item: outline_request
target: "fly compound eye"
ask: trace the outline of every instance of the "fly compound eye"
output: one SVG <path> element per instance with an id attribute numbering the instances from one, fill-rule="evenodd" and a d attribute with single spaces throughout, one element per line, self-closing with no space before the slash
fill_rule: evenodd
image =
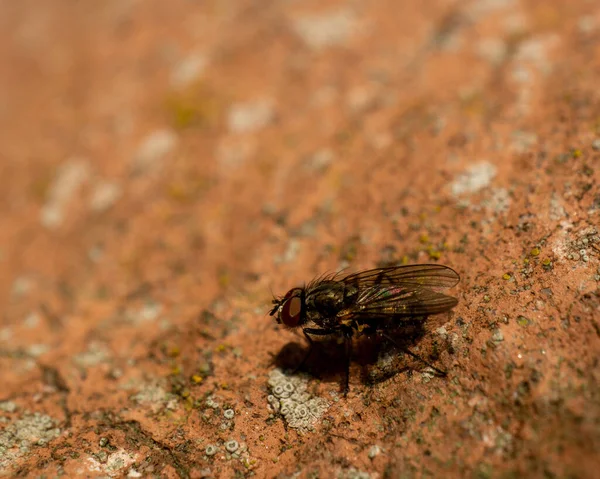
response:
<path id="1" fill-rule="evenodd" d="M 281 320 L 285 326 L 292 328 L 298 326 L 300 320 L 302 315 L 302 303 L 301 290 L 296 289 L 290 291 L 286 296 L 281 309 Z"/>

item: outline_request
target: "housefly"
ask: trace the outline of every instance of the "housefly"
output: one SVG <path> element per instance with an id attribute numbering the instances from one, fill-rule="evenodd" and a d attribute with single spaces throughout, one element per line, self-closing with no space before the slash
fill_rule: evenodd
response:
<path id="1" fill-rule="evenodd" d="M 458 302 L 457 298 L 435 291 L 454 286 L 459 282 L 459 276 L 452 268 L 435 264 L 422 264 L 377 268 L 346 275 L 336 274 L 323 276 L 302 287 L 291 288 L 284 296 L 273 299 L 273 307 L 269 314 L 276 317 L 278 323 L 289 329 L 300 328 L 310 345 L 308 352 L 299 367 L 306 361 L 312 352 L 313 336 L 336 336 L 344 341 L 346 356 L 346 373 L 344 385 L 344 394 L 348 391 L 349 369 L 353 338 L 362 335 L 371 336 L 380 335 L 399 347 L 395 341 L 388 335 L 386 331 L 409 331 L 417 326 L 425 328 L 428 316 L 446 312 L 453 308 Z M 400 348 L 407 354 L 423 362 L 441 374 L 445 374 L 405 348 Z"/>

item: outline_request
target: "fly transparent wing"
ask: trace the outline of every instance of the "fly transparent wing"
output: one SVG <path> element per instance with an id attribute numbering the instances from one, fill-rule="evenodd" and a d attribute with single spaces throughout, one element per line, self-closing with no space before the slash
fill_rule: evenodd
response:
<path id="1" fill-rule="evenodd" d="M 389 287 L 379 285 L 361 290 L 355 305 L 343 311 L 343 315 L 347 314 L 357 318 L 388 318 L 392 317 L 403 318 L 432 315 L 445 312 L 453 308 L 458 302 L 457 298 L 423 288 L 410 288 Z"/>
<path id="2" fill-rule="evenodd" d="M 358 289 L 367 288 L 373 286 L 385 286 L 389 287 L 393 286 L 412 290 L 414 291 L 423 288 L 448 288 L 456 285 L 460 279 L 459 275 L 452 269 L 446 266 L 434 264 L 421 264 L 419 265 L 407 265 L 386 267 L 363 271 L 345 276 L 341 278 L 333 278 L 345 283 L 355 285 Z"/>

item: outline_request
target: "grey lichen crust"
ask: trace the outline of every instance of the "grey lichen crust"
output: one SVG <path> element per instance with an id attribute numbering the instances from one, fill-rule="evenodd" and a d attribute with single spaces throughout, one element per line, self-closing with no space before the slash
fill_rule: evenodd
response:
<path id="1" fill-rule="evenodd" d="M 20 459 L 33 451 L 36 446 L 45 446 L 51 441 L 60 436 L 60 430 L 56 425 L 58 422 L 49 416 L 36 412 L 32 414 L 27 413 L 19 419 L 10 422 L 4 418 L 0 418 L 0 476 L 2 476 L 3 470 L 15 465 Z"/>
<path id="2" fill-rule="evenodd" d="M 281 414 L 289 427 L 298 429 L 303 432 L 308 430 L 312 430 L 314 426 L 324 413 L 329 407 L 329 403 L 324 399 L 314 396 L 307 391 L 308 380 L 299 376 L 287 376 L 279 369 L 274 369 L 269 374 L 269 384 L 272 394 L 268 396 L 268 400 L 271 410 L 275 413 Z"/>

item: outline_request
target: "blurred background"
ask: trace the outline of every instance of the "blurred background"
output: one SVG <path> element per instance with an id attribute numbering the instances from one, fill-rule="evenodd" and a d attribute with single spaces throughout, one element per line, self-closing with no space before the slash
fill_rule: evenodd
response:
<path id="1" fill-rule="evenodd" d="M 598 236 L 600 133 L 600 5 L 595 1 L 480 0 L 276 1 L 107 0 L 103 2 L 0 0 L 0 367 L 2 371 L 0 469 L 23 474 L 161 474 L 171 477 L 285 476 L 297 471 L 342 477 L 460 476 L 593 477 L 600 445 L 598 286 Z M 272 297 L 325 272 L 418 262 L 447 264 L 461 273 L 460 305 L 443 334 L 454 345 L 441 364 L 456 371 L 455 381 L 429 383 L 410 377 L 375 390 L 355 381 L 356 396 L 332 408 L 324 430 L 293 442 L 281 422 L 272 422 L 265 447 L 267 378 L 273 355 L 298 337 L 279 331 L 267 315 Z M 200 404 L 214 393 L 244 418 L 223 428 Z M 246 447 L 239 461 L 205 455 L 206 444 L 224 445 L 232 436 Z M 330 433 L 352 438 L 351 442 L 331 438 Z M 337 390 L 335 381 L 320 388 Z"/>

